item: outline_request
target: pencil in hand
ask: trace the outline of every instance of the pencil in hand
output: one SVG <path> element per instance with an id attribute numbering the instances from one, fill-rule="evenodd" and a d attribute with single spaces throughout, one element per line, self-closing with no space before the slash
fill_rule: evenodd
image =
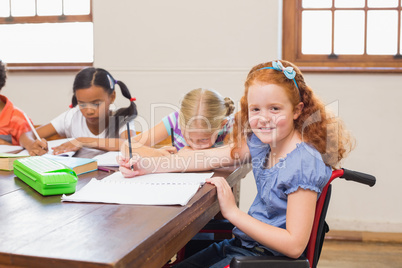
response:
<path id="1" fill-rule="evenodd" d="M 33 133 L 38 141 L 41 141 L 42 140 L 34 127 L 31 122 L 29 118 L 26 113 L 23 113 L 25 118 L 29 125 Z M 47 151 L 47 149 L 48 149 L 46 145 L 44 145 L 46 146 L 41 148 L 45 150 Z"/>
<path id="2" fill-rule="evenodd" d="M 131 160 L 132 157 L 132 153 L 131 140 L 131 136 L 130 131 L 129 122 L 127 122 L 127 133 L 128 137 L 129 151 L 129 156 Z M 133 170 L 133 165 L 131 165 L 131 170 Z"/>
<path id="3" fill-rule="evenodd" d="M 170 132 L 171 136 L 171 143 L 173 147 L 175 147 L 174 138 L 174 132 L 172 127 L 171 129 L 171 134 Z"/>
<path id="4" fill-rule="evenodd" d="M 25 118 L 29 125 L 37 140 L 41 140 L 41 139 L 37 132 L 32 124 L 30 120 L 26 114 L 27 113 L 23 113 Z"/>

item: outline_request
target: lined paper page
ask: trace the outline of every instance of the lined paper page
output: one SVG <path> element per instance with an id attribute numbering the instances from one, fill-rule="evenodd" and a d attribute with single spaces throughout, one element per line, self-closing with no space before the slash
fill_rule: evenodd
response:
<path id="1" fill-rule="evenodd" d="M 62 195 L 62 201 L 77 202 L 92 202 L 107 203 L 128 204 L 151 205 L 186 205 L 191 198 L 195 195 L 201 185 L 204 184 L 206 178 L 212 177 L 213 173 L 168 173 L 150 174 L 128 179 L 124 178 L 120 172 L 116 172 L 102 180 L 98 180 L 94 178 L 80 190 L 70 196 Z"/>

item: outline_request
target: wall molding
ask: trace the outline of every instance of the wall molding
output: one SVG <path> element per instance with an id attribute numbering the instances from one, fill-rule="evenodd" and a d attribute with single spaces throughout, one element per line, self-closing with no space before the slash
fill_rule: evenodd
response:
<path id="1" fill-rule="evenodd" d="M 203 73 L 217 73 L 215 72 L 222 73 L 248 73 L 251 68 L 205 68 L 183 67 L 170 67 L 166 68 L 160 67 L 143 67 L 145 68 L 137 67 L 116 67 L 111 66 L 107 67 L 107 69 L 112 72 L 138 72 L 143 73 L 150 72 L 148 73 L 157 72 L 161 72 L 159 73 L 168 72 L 180 72 Z"/>
<path id="2" fill-rule="evenodd" d="M 402 243 L 402 233 L 377 232 L 357 231 L 334 230 L 330 230 L 325 237 L 326 240 L 349 241 L 362 242 L 373 242 L 394 243 Z"/>
<path id="3" fill-rule="evenodd" d="M 367 221 L 349 220 L 332 219 L 327 217 L 326 220 L 331 230 L 357 231 L 366 232 L 392 233 L 402 233 L 402 223 L 396 222 L 371 222 Z"/>

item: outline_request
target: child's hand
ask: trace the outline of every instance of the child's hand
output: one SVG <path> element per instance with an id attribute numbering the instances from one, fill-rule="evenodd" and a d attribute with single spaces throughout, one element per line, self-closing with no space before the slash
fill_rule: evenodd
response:
<path id="1" fill-rule="evenodd" d="M 78 141 L 75 139 L 74 139 L 57 146 L 58 147 L 53 147 L 53 154 L 56 155 L 61 154 L 66 152 L 70 152 L 77 151 L 82 148 L 82 144 Z"/>
<path id="2" fill-rule="evenodd" d="M 127 178 L 129 178 L 145 174 L 145 172 L 140 170 L 139 167 L 140 156 L 134 156 L 132 159 L 121 156 L 119 156 L 117 160 L 119 165 L 119 169 L 123 176 Z M 133 170 L 130 168 L 133 167 Z"/>
<path id="3" fill-rule="evenodd" d="M 222 215 L 231 222 L 231 218 L 238 210 L 232 190 L 225 178 L 221 177 L 214 177 L 212 178 L 208 178 L 207 177 L 206 182 L 214 185 L 217 187 L 217 191 L 218 199 Z"/>
<path id="4" fill-rule="evenodd" d="M 34 156 L 39 156 L 44 154 L 47 153 L 48 149 L 47 141 L 44 139 L 40 139 L 42 140 L 35 140 L 33 144 L 32 144 L 28 150 L 29 151 L 29 155 Z"/>

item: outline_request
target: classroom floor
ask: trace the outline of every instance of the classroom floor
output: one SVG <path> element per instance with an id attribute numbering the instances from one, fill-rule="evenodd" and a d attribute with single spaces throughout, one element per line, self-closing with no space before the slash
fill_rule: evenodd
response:
<path id="1" fill-rule="evenodd" d="M 327 235 L 323 246 L 321 256 L 317 268 L 396 268 L 402 268 L 402 233 L 380 233 L 358 232 L 331 231 Z M 201 239 L 207 234 L 199 234 L 199 238 Z"/>
<path id="2" fill-rule="evenodd" d="M 341 267 L 354 268 L 369 268 L 373 267 L 378 268 L 402 268 L 402 243 L 391 243 L 369 242 L 343 241 L 337 241 L 325 240 L 321 256 L 318 264 L 318 268 L 337 268 Z"/>

